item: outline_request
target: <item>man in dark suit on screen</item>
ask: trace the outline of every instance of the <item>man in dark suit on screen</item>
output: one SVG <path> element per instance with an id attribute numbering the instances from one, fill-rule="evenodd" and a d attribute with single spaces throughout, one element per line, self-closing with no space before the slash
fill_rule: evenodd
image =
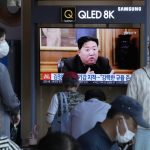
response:
<path id="1" fill-rule="evenodd" d="M 61 71 L 61 72 L 65 73 L 63 72 L 73 71 L 79 73 L 85 73 L 102 74 L 108 74 L 111 72 L 111 68 L 108 59 L 100 56 L 98 56 L 98 39 L 93 37 L 87 36 L 82 36 L 84 37 L 80 37 L 77 42 L 78 44 L 78 48 L 79 48 L 78 52 L 76 56 L 65 59 L 64 59 Z"/>

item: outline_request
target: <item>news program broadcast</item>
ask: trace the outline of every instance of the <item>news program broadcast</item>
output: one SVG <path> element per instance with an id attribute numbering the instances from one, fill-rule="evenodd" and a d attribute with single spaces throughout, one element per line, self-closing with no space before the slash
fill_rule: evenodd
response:
<path id="1" fill-rule="evenodd" d="M 135 28 L 131 27 L 129 28 L 125 27 L 107 28 L 79 28 L 64 27 L 60 28 L 42 27 L 38 27 L 39 35 L 39 39 L 40 65 L 40 83 L 45 85 L 50 84 L 62 84 L 62 77 L 64 72 L 73 71 L 78 73 L 81 85 L 107 85 L 112 86 L 123 85 L 127 85 L 133 71 L 140 67 L 140 28 Z"/>

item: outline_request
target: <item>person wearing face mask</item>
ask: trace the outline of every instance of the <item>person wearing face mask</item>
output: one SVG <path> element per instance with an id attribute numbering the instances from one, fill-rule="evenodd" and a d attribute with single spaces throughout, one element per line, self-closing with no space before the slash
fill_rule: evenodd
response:
<path id="1" fill-rule="evenodd" d="M 9 46 L 5 39 L 6 35 L 6 33 L 5 29 L 0 27 L 0 58 L 2 58 L 8 55 L 9 51 Z"/>
<path id="2" fill-rule="evenodd" d="M 20 120 L 20 102 L 13 89 L 10 78 L 9 73 L 7 68 L 4 64 L 0 63 L 0 137 L 7 136 L 9 139 L 10 137 L 10 122 L 12 122 L 12 124 L 17 126 L 19 124 Z M 0 58 L 1 58 L 7 55 L 9 51 L 9 47 L 6 41 L 5 40 L 5 29 L 4 29 L 0 27 Z"/>
<path id="3" fill-rule="evenodd" d="M 99 45 L 98 39 L 90 36 L 83 36 L 79 38 L 78 41 L 77 40 L 79 50 L 77 51 L 77 55 L 76 55 L 73 57 L 68 58 L 63 60 L 63 65 L 61 69 L 60 69 L 64 74 L 64 72 L 73 71 L 77 73 L 87 73 L 102 74 L 106 74 L 113 73 L 110 71 L 112 71 L 111 67 L 107 58 L 100 56 L 99 57 L 98 43 Z"/>
<path id="4" fill-rule="evenodd" d="M 143 127 L 148 128 L 149 126 L 145 121 L 143 118 L 143 109 L 141 105 L 134 99 L 130 97 L 124 95 L 120 95 L 122 96 L 118 96 L 111 104 L 111 107 L 108 112 L 107 117 L 102 123 L 98 122 L 96 123 L 95 127 L 90 130 L 86 133 L 79 137 L 78 140 L 81 145 L 83 150 L 119 150 L 119 147 L 117 143 L 126 143 L 133 139 L 134 136 L 136 132 L 137 126 L 138 125 L 142 126 Z"/>

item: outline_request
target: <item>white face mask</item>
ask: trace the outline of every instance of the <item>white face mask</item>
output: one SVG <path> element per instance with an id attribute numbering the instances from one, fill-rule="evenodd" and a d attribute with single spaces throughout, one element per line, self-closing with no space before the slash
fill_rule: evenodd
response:
<path id="1" fill-rule="evenodd" d="M 2 41 L 0 41 L 0 58 L 2 58 L 6 56 L 7 56 L 7 55 L 9 51 L 9 47 L 8 43 L 4 40 Z"/>
<path id="2" fill-rule="evenodd" d="M 126 143 L 133 139 L 133 138 L 135 135 L 135 133 L 134 133 L 128 129 L 127 124 L 124 118 L 123 117 L 123 121 L 126 131 L 124 135 L 120 135 L 119 130 L 117 125 L 116 127 L 117 137 L 117 141 L 120 143 Z"/>

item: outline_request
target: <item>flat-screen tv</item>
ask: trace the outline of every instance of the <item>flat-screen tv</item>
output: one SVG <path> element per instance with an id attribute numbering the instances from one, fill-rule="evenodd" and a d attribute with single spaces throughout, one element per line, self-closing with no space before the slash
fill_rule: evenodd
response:
<path id="1" fill-rule="evenodd" d="M 38 39 L 39 37 L 40 64 L 39 62 L 40 70 L 40 84 L 61 84 L 62 80 L 64 63 L 66 59 L 74 57 L 79 56 L 79 49 L 77 44 L 77 40 L 81 37 L 85 36 L 89 36 L 97 38 L 99 43 L 98 47 L 99 51 L 98 52 L 98 56 L 106 58 L 108 59 L 112 70 L 110 73 L 92 73 L 90 74 L 86 72 L 77 72 L 79 76 L 79 79 L 82 85 L 127 85 L 127 84 L 131 77 L 132 72 L 136 69 L 140 67 L 140 28 L 127 27 L 99 28 L 92 28 L 68 27 L 38 27 L 39 34 Z M 77 65 L 76 68 L 81 67 Z M 73 71 L 75 70 L 70 70 Z"/>

